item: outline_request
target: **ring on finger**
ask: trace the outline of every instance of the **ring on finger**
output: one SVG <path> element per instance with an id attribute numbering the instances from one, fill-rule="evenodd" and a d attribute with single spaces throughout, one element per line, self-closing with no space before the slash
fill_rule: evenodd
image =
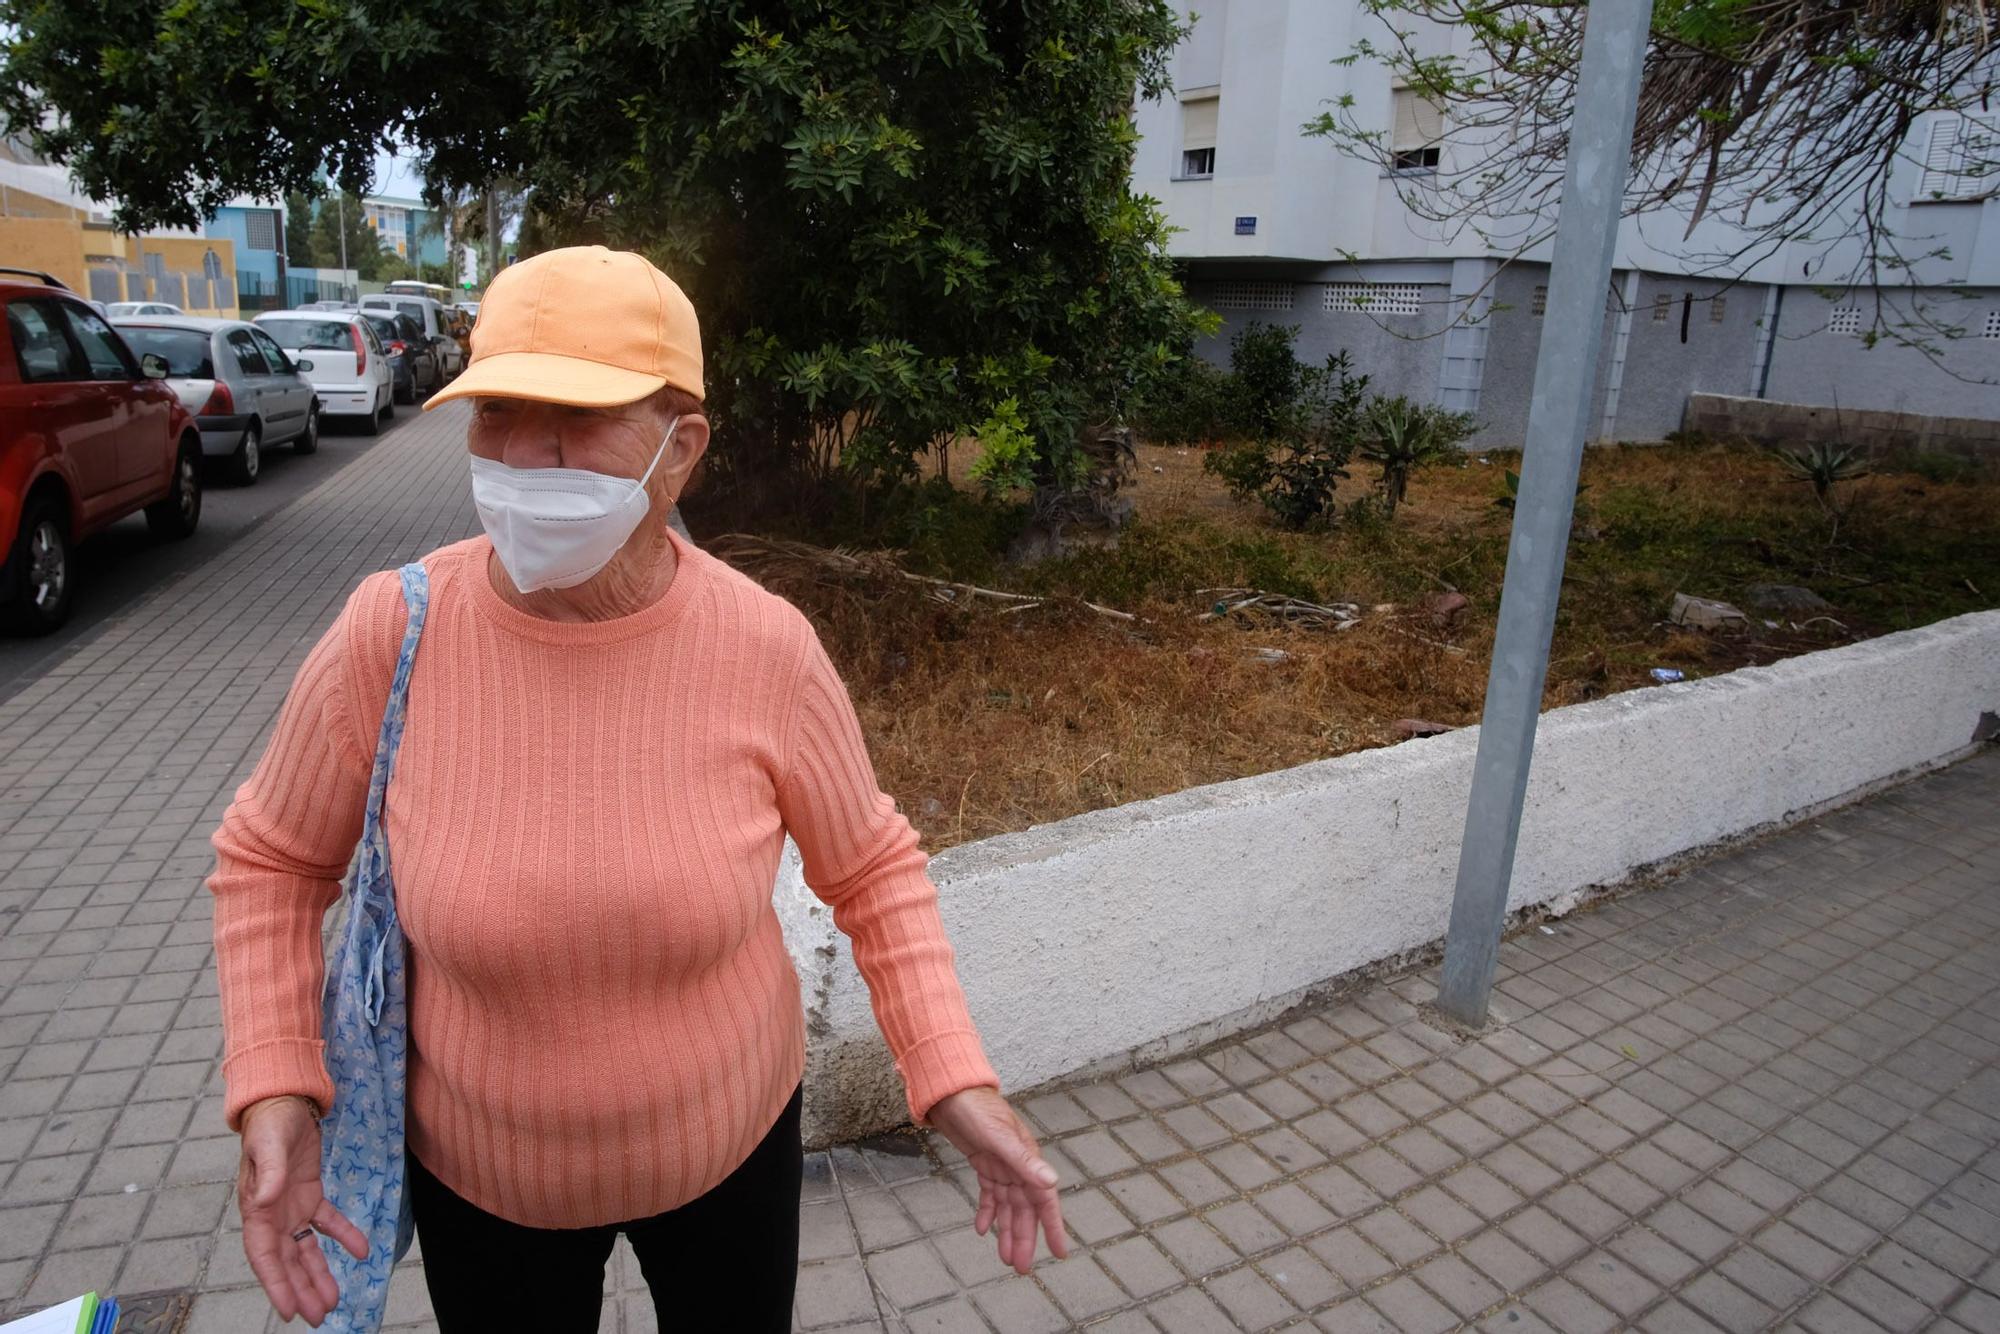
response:
<path id="1" fill-rule="evenodd" d="M 290 1234 L 293 1241 L 304 1241 L 315 1236 L 315 1230 L 310 1224 Z"/>

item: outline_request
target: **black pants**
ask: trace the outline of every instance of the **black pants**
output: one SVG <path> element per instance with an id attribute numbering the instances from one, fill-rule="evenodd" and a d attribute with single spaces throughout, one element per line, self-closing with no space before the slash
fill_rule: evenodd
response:
<path id="1" fill-rule="evenodd" d="M 480 1334 L 516 1330 L 548 1334 L 595 1334 L 599 1327 L 605 1265 L 620 1231 L 628 1237 L 653 1297 L 660 1330 L 789 1332 L 798 1253 L 802 1160 L 800 1132 L 801 1093 L 797 1090 L 771 1130 L 743 1164 L 712 1190 L 677 1209 L 643 1220 L 579 1229 L 541 1229 L 518 1225 L 481 1210 L 450 1190 L 411 1156 L 408 1160 L 413 1209 L 427 1286 L 442 1334 Z"/>

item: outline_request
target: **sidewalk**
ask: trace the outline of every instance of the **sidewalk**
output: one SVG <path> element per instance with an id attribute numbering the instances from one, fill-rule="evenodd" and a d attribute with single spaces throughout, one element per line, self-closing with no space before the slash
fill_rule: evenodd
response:
<path id="1" fill-rule="evenodd" d="M 1535 1329 L 2000 1330 L 2000 753 L 1991 752 L 1709 863 L 1664 885 L 1505 944 L 1493 1034 L 1454 1044 L 1416 1014 L 1433 980 L 1412 974 L 1166 1065 L 1026 1099 L 1066 1182 L 1074 1257 L 1014 1278 L 970 1230 L 970 1175 L 939 1140 L 899 1135 L 809 1158 L 798 1309 L 801 1328 L 892 1331 Z M 243 1260 L 230 1196 L 237 1146 L 220 1124 L 219 1024 L 209 946 L 208 835 L 256 755 L 295 666 L 359 578 L 476 530 L 464 484 L 460 408 L 417 421 L 197 573 L 163 590 L 0 707 L 0 1318 L 95 1288 L 116 1293 L 155 1329 L 221 1334 L 276 1328 Z M 606 1331 L 652 1331 L 652 1303 L 622 1246 L 607 1276 Z M 421 1275 L 408 1265 L 391 1293 L 396 1328 L 431 1329 Z"/>

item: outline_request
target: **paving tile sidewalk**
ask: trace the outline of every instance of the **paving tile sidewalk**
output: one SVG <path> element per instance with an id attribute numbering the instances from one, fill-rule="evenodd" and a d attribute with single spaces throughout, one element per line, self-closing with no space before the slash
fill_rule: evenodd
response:
<path id="1" fill-rule="evenodd" d="M 1418 1014 L 1434 980 L 1416 972 L 1159 1067 L 1031 1094 L 1024 1103 L 1065 1174 L 1074 1258 L 1012 1277 L 969 1230 L 970 1173 L 939 1140 L 894 1136 L 809 1158 L 797 1319 L 808 1330 L 1339 1330 L 2000 1329 L 2000 820 L 2000 753 L 1990 752 L 1703 865 L 1660 887 L 1519 935 L 1504 945 L 1495 1030 L 1475 1043 L 1449 1040 Z M 207 836 L 255 756 L 295 666 L 359 577 L 474 530 L 451 410 L 418 421 L 201 570 L 159 593 L 0 707 L 0 1317 L 83 1291 L 182 1293 L 192 1334 L 275 1329 L 242 1259 L 230 1189 L 236 1144 L 220 1127 L 219 1026 L 208 938 Z M 627 1251 L 608 1270 L 605 1331 L 653 1330 L 654 1312 Z M 396 1280 L 391 1322 L 401 1330 L 434 1328 L 414 1264 Z"/>

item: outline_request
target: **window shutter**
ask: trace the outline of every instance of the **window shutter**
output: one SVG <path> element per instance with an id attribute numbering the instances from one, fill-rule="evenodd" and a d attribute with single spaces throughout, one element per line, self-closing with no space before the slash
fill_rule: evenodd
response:
<path id="1" fill-rule="evenodd" d="M 1923 170 L 1920 186 L 1920 194 L 1927 197 L 1952 195 L 1959 137 L 1964 122 L 1959 116 L 1945 115 L 1933 120 L 1929 128 L 1928 144 L 1923 160 Z"/>
<path id="2" fill-rule="evenodd" d="M 1991 117 L 1981 118 L 1967 117 L 1962 121 L 1958 157 L 1956 164 L 1958 193 L 1961 197 L 1975 198 L 1992 191 L 1995 185 L 1994 175 L 2000 168 L 2000 120 Z"/>
<path id="3" fill-rule="evenodd" d="M 1219 97 L 1210 97 L 1183 101 L 1183 151 L 1216 147 L 1219 103 Z"/>
<path id="4" fill-rule="evenodd" d="M 1420 96 L 1416 90 L 1408 88 L 1394 89 L 1394 122 L 1392 151 L 1399 153 L 1419 150 L 1438 143 L 1443 138 L 1443 116 L 1441 107 L 1434 101 Z"/>

